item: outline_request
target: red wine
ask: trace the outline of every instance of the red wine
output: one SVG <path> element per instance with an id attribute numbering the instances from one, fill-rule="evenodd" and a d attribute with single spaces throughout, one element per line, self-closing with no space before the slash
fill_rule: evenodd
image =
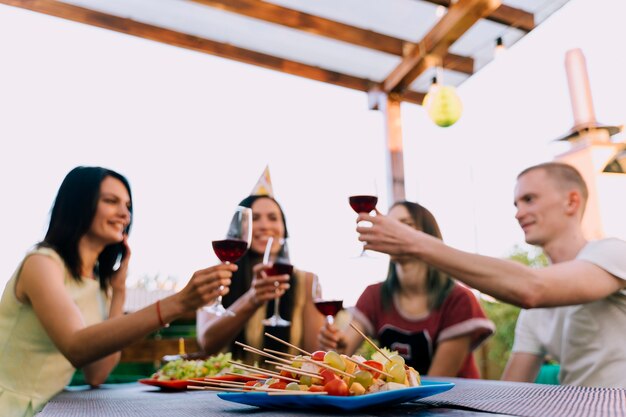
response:
<path id="1" fill-rule="evenodd" d="M 343 300 L 333 300 L 329 301 L 323 300 L 325 301 L 315 301 L 315 306 L 323 315 L 328 316 L 335 316 L 342 308 Z"/>
<path id="2" fill-rule="evenodd" d="M 374 210 L 376 206 L 378 200 L 378 196 L 362 195 L 358 195 L 354 196 L 350 196 L 349 201 L 350 205 L 355 212 L 360 213 L 368 213 Z"/>
<path id="3" fill-rule="evenodd" d="M 286 274 L 291 275 L 293 271 L 293 265 L 287 263 L 279 262 L 275 262 L 272 267 L 266 270 L 267 277 L 268 276 L 273 276 Z"/>
<path id="4" fill-rule="evenodd" d="M 226 239 L 224 240 L 213 241 L 212 244 L 215 253 L 220 260 L 220 261 L 233 263 L 240 259 L 245 253 L 247 249 L 247 242 L 242 240 L 234 239 Z"/>

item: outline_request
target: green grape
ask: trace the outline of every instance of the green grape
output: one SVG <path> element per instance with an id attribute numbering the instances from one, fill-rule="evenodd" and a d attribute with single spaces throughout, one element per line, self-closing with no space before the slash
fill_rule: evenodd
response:
<path id="1" fill-rule="evenodd" d="M 312 377 L 305 375 L 301 375 L 300 378 L 300 384 L 308 386 L 312 385 Z"/>
<path id="2" fill-rule="evenodd" d="M 297 355 L 293 360 L 291 364 L 292 367 L 297 368 L 301 368 L 302 366 L 303 360 L 303 356 L 301 355 Z"/>
<path id="3" fill-rule="evenodd" d="M 371 373 L 367 371 L 363 370 L 360 370 L 355 373 L 354 374 L 355 378 L 350 382 L 356 382 L 360 384 L 366 389 L 368 389 L 373 383 L 373 377 Z"/>
<path id="4" fill-rule="evenodd" d="M 405 365 L 405 361 L 403 357 L 399 355 L 394 355 L 390 357 L 390 362 L 393 364 L 397 363 L 404 366 Z"/>
<path id="5" fill-rule="evenodd" d="M 300 385 L 296 382 L 291 382 L 286 386 L 286 390 L 289 390 L 300 391 Z"/>
<path id="6" fill-rule="evenodd" d="M 406 377 L 406 373 L 404 367 L 404 365 L 400 365 L 399 363 L 395 363 L 388 369 L 388 373 L 393 377 L 389 378 L 388 376 L 387 381 L 390 382 L 396 382 L 402 384 L 405 382 Z"/>
<path id="7" fill-rule="evenodd" d="M 329 351 L 325 354 L 324 359 L 324 363 L 325 363 L 333 367 L 333 368 L 338 369 L 345 372 L 346 366 L 345 362 L 337 352 L 333 351 Z"/>

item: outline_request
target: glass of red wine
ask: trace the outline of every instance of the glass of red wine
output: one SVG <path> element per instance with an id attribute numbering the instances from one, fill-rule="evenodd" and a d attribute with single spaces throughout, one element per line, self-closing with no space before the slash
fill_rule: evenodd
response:
<path id="1" fill-rule="evenodd" d="M 326 317 L 326 321 L 330 324 L 334 324 L 334 318 L 339 311 L 343 309 L 343 300 L 337 299 L 324 299 L 322 295 L 322 290 L 321 285 L 317 276 L 314 276 L 312 286 L 312 297 L 315 305 L 318 310 Z"/>
<path id="2" fill-rule="evenodd" d="M 290 262 L 286 239 L 281 239 L 282 245 L 280 250 L 277 256 L 274 260 L 271 268 L 265 270 L 266 275 L 269 277 L 287 274 L 290 276 L 293 272 L 293 266 Z M 272 316 L 264 320 L 263 324 L 268 327 L 285 327 L 290 326 L 291 322 L 282 318 L 279 312 L 279 305 L 280 297 L 277 296 L 274 300 L 274 311 Z M 271 250 L 274 240 L 271 236 L 266 247 L 263 263 L 270 264 Z M 274 284 L 278 284 L 277 280 Z"/>
<path id="3" fill-rule="evenodd" d="M 359 193 L 349 196 L 349 203 L 351 208 L 357 213 L 370 213 L 375 210 L 378 200 L 377 191 L 375 182 L 372 182 L 370 186 L 363 185 Z M 363 247 L 360 254 L 358 257 L 367 257 L 366 251 Z M 368 224 L 370 222 L 362 222 Z"/>
<path id="4" fill-rule="evenodd" d="M 250 246 L 252 234 L 252 212 L 250 208 L 242 207 L 237 207 L 230 223 L 225 239 L 212 241 L 213 250 L 220 261 L 227 264 L 237 262 L 246 252 Z M 222 297 L 220 294 L 214 304 L 204 307 L 205 311 L 218 316 L 235 316 L 233 312 L 224 308 L 222 304 Z"/>

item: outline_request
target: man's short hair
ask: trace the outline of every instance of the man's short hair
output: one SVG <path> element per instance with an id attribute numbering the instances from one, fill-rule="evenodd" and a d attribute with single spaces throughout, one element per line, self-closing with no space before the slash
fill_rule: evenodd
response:
<path id="1" fill-rule="evenodd" d="M 546 162 L 524 169 L 517 177 L 518 180 L 528 172 L 540 169 L 545 171 L 548 176 L 555 180 L 558 185 L 564 188 L 569 187 L 574 187 L 579 191 L 583 199 L 583 203 L 586 203 L 588 198 L 588 188 L 582 176 L 578 170 L 571 165 L 559 162 Z"/>

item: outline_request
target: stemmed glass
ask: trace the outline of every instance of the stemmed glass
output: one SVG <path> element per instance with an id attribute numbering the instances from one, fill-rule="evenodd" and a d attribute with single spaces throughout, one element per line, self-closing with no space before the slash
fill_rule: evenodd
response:
<path id="1" fill-rule="evenodd" d="M 293 266 L 290 262 L 288 249 L 286 239 L 281 239 L 282 246 L 280 251 L 271 268 L 264 271 L 268 277 L 287 274 L 287 275 L 291 275 L 293 271 Z M 272 316 L 264 320 L 263 324 L 268 327 L 286 327 L 290 325 L 290 321 L 284 319 L 280 316 L 279 309 L 279 304 L 280 298 L 278 295 L 274 300 L 274 312 Z M 269 237 L 264 254 L 263 263 L 267 265 L 270 263 L 271 248 L 274 241 L 273 237 Z M 276 287 L 278 283 L 279 282 L 275 282 Z"/>
<path id="2" fill-rule="evenodd" d="M 375 210 L 378 199 L 376 183 L 372 180 L 371 182 L 367 181 L 358 186 L 361 187 L 356 190 L 358 194 L 354 194 L 349 197 L 349 203 L 352 209 L 357 213 L 369 213 Z M 368 257 L 364 247 L 358 257 Z M 362 222 L 368 224 L 370 222 Z"/>
<path id="3" fill-rule="evenodd" d="M 336 299 L 334 300 L 328 300 L 323 298 L 321 285 L 317 276 L 314 276 L 312 286 L 312 296 L 314 303 L 316 307 L 326 318 L 327 323 L 332 324 L 334 323 L 334 318 L 339 311 L 343 309 L 343 300 Z"/>
<path id="4" fill-rule="evenodd" d="M 252 212 L 250 208 L 238 206 L 231 220 L 225 239 L 212 241 L 212 246 L 216 255 L 223 263 L 227 264 L 237 262 L 246 252 L 250 248 L 252 233 Z M 222 304 L 222 298 L 221 294 L 213 305 L 202 307 L 208 312 L 218 316 L 235 316 L 233 312 L 224 308 Z"/>

